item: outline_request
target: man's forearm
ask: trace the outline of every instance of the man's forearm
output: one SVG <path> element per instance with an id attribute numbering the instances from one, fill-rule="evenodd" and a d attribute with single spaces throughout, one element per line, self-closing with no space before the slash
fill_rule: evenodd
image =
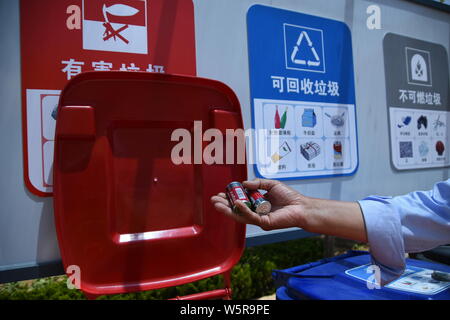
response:
<path id="1" fill-rule="evenodd" d="M 367 235 L 365 227 L 363 215 L 360 207 L 357 202 L 348 202 L 311 198 L 307 198 L 304 205 L 299 214 L 303 216 L 304 225 L 300 227 L 310 232 L 335 236 L 362 242 L 367 242 Z"/>

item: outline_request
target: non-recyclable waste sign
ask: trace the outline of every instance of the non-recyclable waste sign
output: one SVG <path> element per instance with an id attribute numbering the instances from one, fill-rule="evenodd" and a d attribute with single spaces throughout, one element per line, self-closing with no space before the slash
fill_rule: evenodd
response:
<path id="1" fill-rule="evenodd" d="M 254 5 L 249 9 L 247 17 L 251 96 L 253 124 L 256 149 L 254 156 L 256 174 L 265 178 L 290 179 L 354 174 L 358 164 L 355 94 L 351 39 L 351 32 L 344 23 L 337 21 L 261 5 Z"/>
<path id="2" fill-rule="evenodd" d="M 387 103 L 390 127 L 391 149 L 391 157 L 393 166 L 399 170 L 450 166 L 448 139 L 449 135 L 448 120 L 450 116 L 449 93 L 449 73 L 447 52 L 444 46 L 425 41 L 390 33 L 385 36 L 383 43 L 385 68 Z"/>
<path id="3" fill-rule="evenodd" d="M 28 189 L 36 195 L 47 196 L 52 194 L 52 172 L 56 108 L 60 92 L 68 81 L 80 73 L 87 71 L 112 71 L 174 73 L 192 75 L 196 73 L 193 4 L 191 0 L 56 0 L 20 0 L 20 7 L 22 71 L 22 94 L 24 161 L 24 177 Z"/>

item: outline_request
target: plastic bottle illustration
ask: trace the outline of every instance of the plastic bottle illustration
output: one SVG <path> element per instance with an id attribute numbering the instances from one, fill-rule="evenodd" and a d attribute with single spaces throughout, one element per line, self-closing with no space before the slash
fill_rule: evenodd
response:
<path id="1" fill-rule="evenodd" d="M 287 117 L 287 106 L 281 118 L 280 125 L 281 129 L 284 129 L 286 125 Z"/>
<path id="2" fill-rule="evenodd" d="M 284 129 L 286 125 L 287 117 L 287 106 L 281 117 L 280 118 L 280 114 L 278 110 L 278 106 L 276 106 L 276 110 L 274 119 L 274 123 L 275 129 Z"/>
<path id="3" fill-rule="evenodd" d="M 276 106 L 276 110 L 274 120 L 275 129 L 280 129 L 281 125 L 280 115 L 279 114 L 278 110 L 278 106 Z"/>

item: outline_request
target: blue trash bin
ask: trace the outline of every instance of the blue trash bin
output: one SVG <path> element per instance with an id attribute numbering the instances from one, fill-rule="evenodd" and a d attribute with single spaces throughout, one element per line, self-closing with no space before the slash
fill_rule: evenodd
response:
<path id="1" fill-rule="evenodd" d="M 311 263 L 282 270 L 274 270 L 272 274 L 277 289 L 276 296 L 278 300 L 404 300 L 450 300 L 450 282 L 435 281 L 430 275 L 435 271 L 450 272 L 450 266 L 412 259 L 406 259 L 407 266 L 403 275 L 398 279 L 381 288 L 375 287 L 373 269 L 368 269 L 371 264 L 370 255 L 364 251 L 350 251 L 345 254 Z"/>

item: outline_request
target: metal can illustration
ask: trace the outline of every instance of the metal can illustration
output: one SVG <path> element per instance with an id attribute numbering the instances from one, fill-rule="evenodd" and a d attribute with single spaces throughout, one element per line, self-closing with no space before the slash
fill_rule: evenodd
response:
<path id="1" fill-rule="evenodd" d="M 335 126 L 336 127 L 343 127 L 345 123 L 345 112 L 343 112 L 339 115 L 340 114 L 335 115 L 331 115 L 327 113 L 325 113 L 326 116 L 330 118 L 331 124 Z"/>
<path id="2" fill-rule="evenodd" d="M 252 210 L 261 215 L 264 215 L 269 213 L 271 209 L 271 203 L 267 200 L 264 197 L 261 193 L 255 190 L 246 190 L 249 198 L 252 204 Z"/>
<path id="3" fill-rule="evenodd" d="M 342 159 L 342 143 L 339 141 L 335 141 L 333 144 L 334 158 L 337 159 Z"/>
<path id="4" fill-rule="evenodd" d="M 231 204 L 233 212 L 238 213 L 239 213 L 239 211 L 234 203 L 238 200 L 243 201 L 251 210 L 252 206 L 251 202 L 249 199 L 244 189 L 244 188 L 240 182 L 232 182 L 226 186 L 226 193 L 229 200 Z"/>

